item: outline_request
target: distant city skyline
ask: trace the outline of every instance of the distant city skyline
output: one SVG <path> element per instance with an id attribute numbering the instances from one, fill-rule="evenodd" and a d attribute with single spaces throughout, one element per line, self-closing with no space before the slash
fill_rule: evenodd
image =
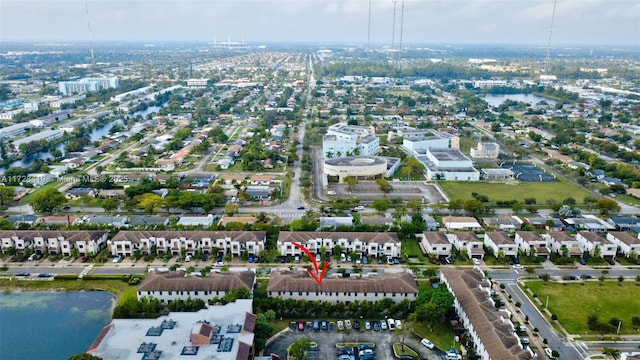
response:
<path id="1" fill-rule="evenodd" d="M 345 42 L 366 44 L 368 37 L 369 0 L 101 0 L 1 0 L 0 5 L 0 41 L 196 41 L 221 42 L 228 41 L 257 43 L 264 42 Z M 404 0 L 403 43 L 516 44 L 547 46 L 554 0 Z M 552 47 L 566 45 L 615 45 L 640 46 L 640 0 L 557 0 L 552 41 Z M 401 27 L 402 0 L 396 2 L 395 35 L 392 30 L 394 7 L 393 0 L 371 0 L 371 44 L 391 44 L 392 39 L 399 43 Z M 87 28 L 90 20 L 91 34 Z"/>

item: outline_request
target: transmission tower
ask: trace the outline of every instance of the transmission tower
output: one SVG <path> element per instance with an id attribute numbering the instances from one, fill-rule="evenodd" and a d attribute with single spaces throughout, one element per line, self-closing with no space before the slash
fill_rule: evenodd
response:
<path id="1" fill-rule="evenodd" d="M 548 70 L 549 63 L 550 57 L 550 52 L 551 46 L 552 36 L 554 25 L 555 14 L 556 10 L 556 6 L 557 0 L 554 0 L 553 4 L 553 8 L 550 28 L 549 33 L 547 48 L 546 56 L 544 66 L 544 68 L 545 74 Z"/>
<path id="2" fill-rule="evenodd" d="M 90 23 L 90 20 L 88 8 L 88 0 L 86 0 L 85 3 L 85 9 L 87 20 L 88 32 L 89 38 L 89 42 L 91 58 L 91 62 L 92 66 L 95 66 L 95 61 L 93 45 L 92 34 Z"/>

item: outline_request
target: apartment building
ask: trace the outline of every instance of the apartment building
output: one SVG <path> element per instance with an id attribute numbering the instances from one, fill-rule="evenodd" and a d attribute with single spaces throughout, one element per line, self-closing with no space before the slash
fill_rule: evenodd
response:
<path id="1" fill-rule="evenodd" d="M 207 300 L 217 297 L 221 298 L 229 291 L 242 288 L 252 292 L 256 277 L 253 271 L 234 272 L 224 273 L 213 272 L 205 276 L 187 276 L 184 271 L 179 271 L 175 272 L 149 272 L 137 290 L 137 298 L 148 297 L 152 297 L 159 300 L 166 305 L 169 301 L 178 299 L 185 300 L 189 298 Z"/>
<path id="2" fill-rule="evenodd" d="M 628 232 L 620 232 L 615 231 L 607 233 L 607 239 L 618 246 L 621 253 L 628 257 L 633 257 L 637 258 L 640 254 L 640 239 L 634 236 Z"/>
<path id="3" fill-rule="evenodd" d="M 144 254 L 150 253 L 152 248 L 156 248 L 157 254 L 169 253 L 179 256 L 184 248 L 187 254 L 192 255 L 200 249 L 204 254 L 240 256 L 245 250 L 249 254 L 256 255 L 265 248 L 266 232 L 254 231 L 120 231 L 108 242 L 109 250 L 112 255 L 130 256 L 138 249 Z M 218 254 L 212 253 L 217 249 Z"/>
<path id="4" fill-rule="evenodd" d="M 323 248 L 325 254 L 332 254 L 335 246 L 339 245 L 342 252 L 349 253 L 354 252 L 359 256 L 389 257 L 399 257 L 401 254 L 401 244 L 396 233 L 358 232 L 292 232 L 280 231 L 276 246 L 281 256 L 287 256 L 304 255 L 300 248 L 293 245 L 294 242 L 302 244 L 314 254 L 320 254 Z"/>
<path id="5" fill-rule="evenodd" d="M 325 278 L 320 285 L 305 272 L 272 272 L 267 287 L 267 294 L 271 297 L 280 297 L 284 299 L 289 299 L 313 301 L 324 301 L 348 304 L 353 301 L 367 301 L 376 302 L 389 297 L 396 303 L 400 302 L 405 299 L 411 301 L 415 300 L 419 292 L 417 284 L 412 274 L 407 272 L 390 274 L 390 273 L 381 274 L 371 273 L 361 276 L 341 277 L 343 276 Z"/>
<path id="6" fill-rule="evenodd" d="M 0 238 L 2 242 L 2 252 L 6 254 L 10 247 L 15 248 L 17 253 L 24 253 L 26 248 L 31 248 L 35 253 L 42 254 L 47 252 L 52 255 L 72 256 L 74 248 L 78 250 L 79 255 L 86 256 L 96 254 L 105 247 L 108 235 L 107 231 L 58 231 L 48 230 L 44 231 L 32 230 L 12 230 L 10 231 L 0 231 Z"/>
<path id="7" fill-rule="evenodd" d="M 461 322 L 472 338 L 476 353 L 481 360 L 500 359 L 529 360 L 535 357 L 533 351 L 524 347 L 514 330 L 514 325 L 510 320 L 511 314 L 508 310 L 502 309 L 496 310 L 494 301 L 491 296 L 491 283 L 479 269 L 471 269 L 463 270 L 443 268 L 441 272 L 441 278 L 443 282 L 455 297 L 454 306 Z"/>

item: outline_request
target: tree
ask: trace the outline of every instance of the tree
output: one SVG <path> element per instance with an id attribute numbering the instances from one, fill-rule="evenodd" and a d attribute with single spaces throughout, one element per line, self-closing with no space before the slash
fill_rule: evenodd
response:
<path id="1" fill-rule="evenodd" d="M 224 208 L 225 213 L 229 216 L 232 216 L 237 213 L 239 209 L 239 205 L 231 203 L 227 204 L 226 204 Z"/>
<path id="2" fill-rule="evenodd" d="M 373 201 L 371 206 L 377 211 L 381 213 L 385 212 L 389 207 L 389 201 L 388 203 L 387 199 L 378 199 Z"/>
<path id="3" fill-rule="evenodd" d="M 305 338 L 300 338 L 291 344 L 288 351 L 291 359 L 300 360 L 304 359 L 307 352 L 311 347 L 311 343 Z"/>
<path id="4" fill-rule="evenodd" d="M 602 354 L 606 356 L 607 359 L 611 359 L 616 360 L 620 359 L 621 354 L 619 349 L 607 347 L 604 347 L 602 353 Z"/>
<path id="5" fill-rule="evenodd" d="M 454 215 L 457 214 L 457 211 L 462 209 L 464 205 L 464 201 L 461 199 L 453 199 L 449 202 L 448 207 L 448 209 L 453 212 Z"/>
<path id="6" fill-rule="evenodd" d="M 120 202 L 118 199 L 114 198 L 107 198 L 109 199 L 105 199 L 102 203 L 102 206 L 105 211 L 105 212 L 110 213 L 118 208 Z"/>
<path id="7" fill-rule="evenodd" d="M 69 357 L 68 360 L 102 360 L 102 358 L 86 353 L 82 353 L 80 354 L 76 354 Z"/>
<path id="8" fill-rule="evenodd" d="M 393 190 L 393 188 L 391 184 L 388 180 L 382 179 L 376 179 L 376 182 L 379 186 L 380 190 L 384 192 L 386 194 L 385 195 Z"/>
<path id="9" fill-rule="evenodd" d="M 12 200 L 14 196 L 14 188 L 9 186 L 0 186 L 0 206 L 4 206 L 6 202 L 8 202 Z"/>
<path id="10" fill-rule="evenodd" d="M 32 196 L 31 205 L 33 209 L 36 213 L 50 213 L 54 211 L 59 210 L 66 201 L 65 195 L 61 193 L 54 188 L 48 188 L 37 192 Z"/>
<path id="11" fill-rule="evenodd" d="M 615 200 L 606 198 L 603 198 L 596 201 L 595 207 L 599 210 L 601 214 L 606 215 L 610 213 L 616 213 L 620 211 L 620 205 Z"/>
<path id="12" fill-rule="evenodd" d="M 424 165 L 418 160 L 412 157 L 408 157 L 405 162 L 405 164 L 401 167 L 400 171 L 403 176 L 407 176 L 408 181 L 409 180 L 413 174 L 417 174 L 421 173 L 424 169 Z"/>
<path id="13" fill-rule="evenodd" d="M 358 179 L 354 176 L 348 176 L 343 179 L 343 182 L 347 184 L 348 185 L 348 189 L 351 193 L 352 187 L 353 186 L 354 186 L 358 183 Z"/>

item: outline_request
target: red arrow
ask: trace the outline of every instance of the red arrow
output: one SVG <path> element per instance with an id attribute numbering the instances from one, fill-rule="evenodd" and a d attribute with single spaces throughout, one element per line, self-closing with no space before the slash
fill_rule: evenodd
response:
<path id="1" fill-rule="evenodd" d="M 299 248 L 306 253 L 312 262 L 314 269 L 314 273 L 309 267 L 308 272 L 313 279 L 320 285 L 321 285 L 323 278 L 329 264 L 328 260 L 325 262 L 321 272 L 319 270 L 318 265 L 313 255 L 306 247 L 301 244 L 296 242 L 292 242 L 293 245 Z"/>

